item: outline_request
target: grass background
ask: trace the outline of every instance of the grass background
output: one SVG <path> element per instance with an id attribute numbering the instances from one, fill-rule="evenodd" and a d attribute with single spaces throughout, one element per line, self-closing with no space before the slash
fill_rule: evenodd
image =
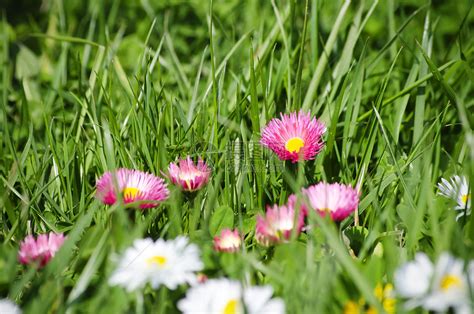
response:
<path id="1" fill-rule="evenodd" d="M 285 301 L 289 313 L 340 313 L 346 300 L 364 298 L 381 309 L 372 292 L 378 282 L 392 282 L 394 270 L 420 250 L 434 257 L 447 250 L 464 259 L 473 259 L 474 223 L 472 217 L 456 222 L 452 203 L 436 195 L 436 184 L 440 178 L 463 173 L 474 183 L 473 85 L 474 73 L 472 1 L 318 1 L 182 1 L 58 0 L 52 1 L 3 0 L 0 28 L 0 113 L 0 295 L 16 300 L 27 313 L 59 313 L 176 312 L 175 303 L 184 296 L 185 286 L 176 291 L 144 289 L 143 293 L 127 294 L 120 288 L 110 288 L 106 282 L 115 265 L 114 257 L 139 237 L 171 238 L 184 233 L 201 246 L 208 277 L 227 276 L 255 284 L 270 284 Z M 321 180 L 362 186 L 358 227 L 352 217 L 337 225 L 312 216 L 317 227 L 284 245 L 265 250 L 254 242 L 255 215 L 264 211 L 266 204 L 285 203 L 289 194 Z M 185 195 L 171 186 L 172 197 L 159 208 L 140 212 L 117 206 L 107 208 L 94 200 L 95 180 L 106 170 L 124 166 L 160 174 L 172 160 L 188 155 L 205 157 L 214 170 L 210 184 L 195 196 Z M 296 166 L 281 162 L 258 144 L 260 129 L 274 116 L 299 109 L 308 110 L 328 125 L 325 150 L 314 160 Z M 50 264 L 41 271 L 18 265 L 16 256 L 20 241 L 27 235 L 50 231 L 67 233 L 68 241 Z M 225 226 L 239 228 L 245 235 L 245 250 L 239 255 L 222 255 L 212 251 L 212 237 Z"/>

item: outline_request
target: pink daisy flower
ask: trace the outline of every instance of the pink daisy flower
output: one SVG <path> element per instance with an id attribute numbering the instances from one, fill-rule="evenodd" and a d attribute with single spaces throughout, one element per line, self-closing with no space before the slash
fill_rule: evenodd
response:
<path id="1" fill-rule="evenodd" d="M 195 191 L 201 188 L 208 183 L 211 172 L 210 168 L 206 164 L 200 157 L 196 166 L 189 156 L 185 159 L 179 160 L 179 166 L 174 163 L 170 163 L 168 170 L 169 170 L 169 177 L 173 184 L 181 186 L 185 191 Z"/>
<path id="2" fill-rule="evenodd" d="M 267 205 L 266 216 L 257 215 L 256 232 L 256 240 L 261 244 L 267 246 L 285 241 L 289 239 L 293 230 L 296 229 L 298 235 L 304 226 L 304 212 L 300 213 L 295 222 L 295 212 L 294 207 L 296 198 L 292 195 L 286 205 L 274 205 L 271 207 Z"/>
<path id="3" fill-rule="evenodd" d="M 64 242 L 65 238 L 63 234 L 56 234 L 52 232 L 48 234 L 43 234 L 39 235 L 36 240 L 32 235 L 27 236 L 21 243 L 19 252 L 18 257 L 19 261 L 23 264 L 36 264 L 40 267 L 44 267 L 51 259 L 60 248 Z"/>
<path id="4" fill-rule="evenodd" d="M 242 241 L 239 233 L 237 229 L 233 231 L 225 227 L 221 232 L 220 236 L 215 236 L 213 241 L 215 250 L 221 252 L 225 252 L 232 253 L 237 251 L 240 249 Z"/>
<path id="5" fill-rule="evenodd" d="M 340 221 L 344 219 L 354 212 L 358 206 L 359 198 L 357 190 L 349 186 L 337 183 L 331 184 L 322 182 L 302 190 L 303 195 L 307 196 L 310 207 L 318 212 L 322 216 L 329 214 L 332 220 L 336 221 Z"/>
<path id="6" fill-rule="evenodd" d="M 122 168 L 112 172 L 107 172 L 97 181 L 96 188 L 97 188 L 96 197 L 101 200 L 104 204 L 113 205 L 117 201 L 119 193 L 122 194 L 123 200 L 125 204 L 132 203 L 138 201 L 150 201 L 148 202 L 143 202 L 138 207 L 142 209 L 157 207 L 159 202 L 166 200 L 169 196 L 169 192 L 163 179 L 155 176 L 154 175 L 137 170 L 133 170 Z M 117 190 L 115 186 L 114 175 L 117 181 Z"/>
<path id="7" fill-rule="evenodd" d="M 291 113 L 288 115 L 281 114 L 281 119 L 273 118 L 262 131 L 260 143 L 275 152 L 281 160 L 290 160 L 294 163 L 300 160 L 309 160 L 314 159 L 316 155 L 320 152 L 324 145 L 322 137 L 326 130 L 326 126 L 315 118 L 311 119 L 311 114 L 300 111 Z"/>

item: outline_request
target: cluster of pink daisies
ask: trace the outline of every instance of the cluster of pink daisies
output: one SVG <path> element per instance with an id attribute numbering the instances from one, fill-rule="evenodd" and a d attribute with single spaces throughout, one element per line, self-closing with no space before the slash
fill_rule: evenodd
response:
<path id="1" fill-rule="evenodd" d="M 289 240 L 292 234 L 298 235 L 305 227 L 307 218 L 311 210 L 322 216 L 326 216 L 335 221 L 342 221 L 357 209 L 359 200 L 358 191 L 350 186 L 338 183 L 329 184 L 321 182 L 307 188 L 303 188 L 298 195 L 291 194 L 286 204 L 280 206 L 276 205 L 268 206 L 265 215 L 258 215 L 256 225 L 255 236 L 258 243 L 265 246 L 269 246 Z M 281 160 L 287 160 L 293 163 L 301 161 L 314 159 L 324 146 L 323 136 L 326 131 L 326 126 L 315 118 L 311 118 L 310 113 L 294 112 L 288 115 L 281 114 L 281 119 L 272 119 L 262 132 L 261 144 L 275 152 Z M 238 230 L 224 229 L 219 236 L 214 237 L 214 248 L 219 251 L 234 252 L 240 248 L 242 242 Z"/>
<path id="2" fill-rule="evenodd" d="M 203 265 L 198 256 L 198 250 L 196 246 L 187 243 L 187 238 L 182 237 L 170 241 L 146 239 L 136 239 L 133 247 L 128 249 L 121 263 L 110 279 L 110 285 L 121 285 L 132 291 L 149 283 L 156 288 L 163 284 L 173 290 L 179 283 L 200 281 L 195 272 L 202 269 Z M 358 192 L 352 187 L 337 183 L 331 184 L 322 182 L 303 189 L 298 193 L 289 196 L 287 204 L 268 206 L 265 215 L 257 215 L 255 236 L 258 243 L 265 246 L 272 245 L 289 240 L 293 235 L 298 235 L 305 227 L 307 218 L 312 212 L 336 221 L 342 220 L 355 211 L 358 205 Z M 323 123 L 311 117 L 309 113 L 298 112 L 287 115 L 281 115 L 281 119 L 273 119 L 262 131 L 261 144 L 275 152 L 281 160 L 296 162 L 314 159 L 324 146 L 323 138 L 326 128 Z M 164 179 L 155 175 L 137 170 L 122 168 L 104 173 L 98 180 L 96 186 L 96 198 L 106 205 L 124 204 L 128 207 L 138 208 L 143 210 L 156 207 L 167 199 L 170 193 Z M 187 192 L 197 191 L 208 183 L 211 173 L 209 166 L 200 158 L 196 163 L 189 157 L 170 164 L 166 175 L 170 182 Z M 20 263 L 33 264 L 43 268 L 59 249 L 66 238 L 61 234 L 51 233 L 39 235 L 36 240 L 31 234 L 21 244 L 19 255 Z M 256 313 L 272 308 L 278 313 L 284 312 L 284 306 L 279 299 L 267 300 L 271 295 L 271 289 L 267 287 L 254 287 L 255 291 L 265 291 L 266 297 L 258 304 L 253 304 L 251 299 L 245 300 L 246 291 L 236 284 L 234 294 L 238 295 L 243 294 L 245 307 Z M 240 250 L 242 246 L 242 237 L 238 230 L 223 229 L 213 240 L 215 251 L 231 253 Z M 185 299 L 180 302 L 179 306 L 185 313 L 188 306 L 195 307 L 195 303 L 203 298 L 194 298 L 194 294 L 207 293 L 212 285 L 234 285 L 231 281 L 223 279 L 206 281 L 202 286 L 192 288 Z M 223 299 L 230 298 L 225 305 L 225 309 L 241 308 L 234 296 L 222 295 Z"/>
<path id="3" fill-rule="evenodd" d="M 97 181 L 96 188 L 96 197 L 106 205 L 114 205 L 120 199 L 127 205 L 133 206 L 134 205 L 141 209 L 154 208 L 169 197 L 169 191 L 165 182 L 162 178 L 141 171 L 122 168 L 114 171 L 104 173 L 101 178 Z M 51 259 L 59 249 L 65 240 L 64 234 L 51 233 L 47 234 L 41 234 L 36 239 L 31 235 L 27 236 L 21 243 L 18 258 L 21 263 L 26 264 L 33 264 L 40 268 L 45 266 Z M 196 166 L 189 156 L 185 159 L 180 160 L 178 164 L 170 163 L 168 170 L 168 176 L 171 182 L 182 187 L 183 190 L 190 192 L 195 191 L 201 188 L 208 182 L 211 172 L 210 168 L 199 158 Z"/>
<path id="4" fill-rule="evenodd" d="M 302 231 L 305 226 L 305 221 L 311 210 L 324 217 L 326 216 L 335 221 L 340 221 L 346 218 L 357 209 L 359 200 L 358 192 L 352 187 L 337 183 L 331 184 L 321 182 L 306 188 L 302 189 L 299 197 L 293 194 L 288 199 L 286 204 L 279 206 L 278 205 L 268 206 L 264 216 L 260 215 L 257 217 L 256 234 L 256 238 L 259 243 L 266 246 L 286 241 L 291 237 L 292 233 L 297 235 Z"/>
<path id="5" fill-rule="evenodd" d="M 315 211 L 324 216 L 327 215 L 336 221 L 344 219 L 356 209 L 358 204 L 358 192 L 351 187 L 336 183 L 334 184 L 320 183 L 302 190 L 299 196 L 291 195 L 288 200 L 287 204 L 279 206 L 275 205 L 267 207 L 266 214 L 257 216 L 256 238 L 259 243 L 266 246 L 288 240 L 292 233 L 299 234 L 305 226 L 305 220 L 310 209 Z M 301 161 L 314 159 L 324 146 L 323 136 L 326 131 L 326 126 L 308 113 L 300 112 L 294 112 L 288 115 L 281 114 L 281 119 L 272 119 L 262 131 L 261 144 L 276 153 L 281 160 L 287 160 L 293 163 Z M 169 191 L 165 180 L 155 175 L 137 170 L 121 168 L 117 170 L 104 173 L 98 180 L 96 186 L 96 197 L 106 205 L 115 205 L 119 200 L 128 206 L 134 206 L 141 209 L 153 208 L 157 206 L 169 197 Z M 172 183 L 181 187 L 184 191 L 192 192 L 200 189 L 208 183 L 211 173 L 209 166 L 200 157 L 196 164 L 189 156 L 176 163 L 170 163 L 167 176 Z M 61 234 L 50 233 L 39 235 L 37 239 L 30 235 L 21 244 L 19 255 L 20 262 L 26 264 L 34 263 L 42 268 L 53 257 L 66 238 Z M 241 247 L 242 241 L 238 230 L 224 229 L 214 240 L 214 247 L 216 251 L 235 252 Z"/>
<path id="6" fill-rule="evenodd" d="M 304 188 L 297 195 L 290 195 L 286 204 L 282 205 L 267 206 L 266 214 L 257 216 L 256 238 L 259 243 L 266 246 L 288 240 L 292 234 L 298 235 L 305 226 L 305 221 L 311 209 L 322 216 L 326 216 L 335 221 L 340 221 L 344 219 L 357 209 L 359 199 L 357 191 L 349 186 L 337 183 L 330 184 L 323 182 Z M 288 160 L 293 163 L 313 159 L 322 149 L 324 145 L 323 136 L 326 131 L 326 126 L 315 118 L 311 118 L 311 114 L 299 111 L 287 115 L 281 114 L 281 119 L 272 119 L 262 132 L 261 144 L 275 152 L 281 160 Z"/>
<path id="7" fill-rule="evenodd" d="M 144 286 L 148 281 L 155 288 L 162 284 L 172 289 L 182 282 L 198 282 L 202 284 L 188 291 L 187 297 L 179 302 L 179 308 L 185 313 L 199 304 L 208 308 L 210 303 L 202 295 L 208 295 L 211 290 L 227 301 L 219 305 L 225 311 L 242 307 L 236 300 L 236 295 L 242 295 L 247 309 L 254 309 L 251 313 L 272 309 L 279 313 L 284 311 L 284 306 L 279 299 L 269 299 L 272 293 L 270 287 L 254 287 L 252 291 L 265 291 L 266 297 L 253 303 L 251 298 L 245 299 L 245 295 L 251 291 L 243 290 L 238 283 L 224 279 L 208 281 L 202 273 L 195 275 L 196 271 L 202 270 L 203 264 L 198 257 L 199 251 L 196 246 L 187 244 L 187 238 L 182 237 L 171 241 L 144 239 L 136 240 L 110 280 L 111 285 L 122 285 L 131 290 Z M 297 236 L 308 227 L 308 217 L 314 214 L 336 221 L 341 221 L 356 211 L 359 201 L 359 191 L 350 186 L 339 183 L 320 182 L 289 196 L 286 204 L 268 206 L 264 215 L 258 215 L 256 219 L 255 237 L 257 242 L 264 246 L 276 245 Z M 305 112 L 294 112 L 288 115 L 282 114 L 280 119 L 272 119 L 262 131 L 261 144 L 274 152 L 279 158 L 293 163 L 314 159 L 324 146 L 323 136 L 326 131 L 325 125 Z M 164 179 L 149 173 L 136 170 L 122 168 L 104 173 L 96 183 L 96 198 L 108 206 L 121 203 L 127 206 L 142 209 L 152 208 L 157 206 L 168 198 L 170 194 Z M 21 263 L 34 265 L 39 268 L 44 267 L 53 257 L 65 241 L 64 234 L 49 233 L 40 235 L 35 239 L 31 234 L 22 241 L 18 257 Z M 209 166 L 200 158 L 196 163 L 189 157 L 170 164 L 166 175 L 171 182 L 187 192 L 197 191 L 208 183 L 211 173 Z M 450 181 L 444 180 L 439 185 L 440 194 L 457 201 L 460 213 L 457 218 L 469 215 L 470 196 L 466 178 L 455 176 Z M 242 237 L 238 230 L 224 229 L 213 240 L 215 251 L 231 253 L 239 251 L 242 246 Z M 230 294 L 221 288 L 234 286 L 234 291 Z M 130 271 L 131 267 L 136 266 L 138 271 Z M 187 261 L 182 263 L 177 260 Z"/>
<path id="8" fill-rule="evenodd" d="M 118 199 L 122 199 L 124 204 L 136 205 L 141 209 L 154 208 L 169 197 L 169 191 L 165 182 L 162 178 L 141 171 L 122 168 L 115 171 L 105 173 L 97 182 L 97 198 L 107 205 L 114 205 Z M 190 192 L 195 191 L 201 188 L 208 182 L 211 173 L 210 169 L 201 158 L 196 165 L 189 156 L 185 159 L 180 160 L 178 164 L 171 163 L 168 168 L 169 178 L 171 182 L 182 187 L 183 190 Z"/>

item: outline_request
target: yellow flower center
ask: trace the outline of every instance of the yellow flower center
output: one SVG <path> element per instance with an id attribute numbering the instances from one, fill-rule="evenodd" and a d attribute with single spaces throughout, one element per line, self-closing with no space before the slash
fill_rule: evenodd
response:
<path id="1" fill-rule="evenodd" d="M 139 193 L 140 192 L 138 188 L 134 187 L 126 187 L 123 191 L 123 197 L 126 199 L 132 199 L 136 198 Z"/>
<path id="2" fill-rule="evenodd" d="M 222 313 L 223 314 L 237 314 L 238 304 L 238 300 L 236 299 L 231 299 L 226 305 Z"/>
<path id="3" fill-rule="evenodd" d="M 286 150 L 291 153 L 299 153 L 299 152 L 304 145 L 305 144 L 303 140 L 299 137 L 295 137 L 291 138 L 286 142 L 285 147 Z"/>
<path id="4" fill-rule="evenodd" d="M 440 285 L 441 289 L 445 291 L 453 287 L 460 287 L 462 284 L 461 279 L 457 276 L 448 274 L 442 278 Z"/>
<path id="5" fill-rule="evenodd" d="M 149 266 L 154 265 L 158 265 L 159 267 L 163 267 L 166 263 L 167 262 L 167 258 L 163 256 L 157 255 L 155 256 L 153 256 L 147 259 L 146 261 Z"/>
<path id="6" fill-rule="evenodd" d="M 462 199 L 463 204 L 467 204 L 467 203 L 470 198 L 470 194 L 466 194 L 461 196 L 461 201 Z"/>

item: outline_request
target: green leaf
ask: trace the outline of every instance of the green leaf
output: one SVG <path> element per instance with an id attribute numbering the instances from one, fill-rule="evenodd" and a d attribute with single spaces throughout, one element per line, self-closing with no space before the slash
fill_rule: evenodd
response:
<path id="1" fill-rule="evenodd" d="M 362 226 L 353 226 L 355 227 L 350 227 L 344 230 L 343 233 L 344 240 L 349 247 L 349 248 L 353 250 L 355 255 L 358 256 L 367 238 L 369 231 L 368 229 Z"/>
<path id="2" fill-rule="evenodd" d="M 214 236 L 220 232 L 223 228 L 231 228 L 233 227 L 234 219 L 234 214 L 231 208 L 227 206 L 221 206 L 216 209 L 212 215 L 210 219 L 209 228 L 211 235 Z"/>
<path id="3" fill-rule="evenodd" d="M 16 61 L 16 68 L 15 77 L 20 80 L 27 78 L 30 78 L 37 75 L 39 72 L 39 62 L 37 56 L 29 49 L 25 46 L 21 45 L 20 50 L 17 56 Z"/>

